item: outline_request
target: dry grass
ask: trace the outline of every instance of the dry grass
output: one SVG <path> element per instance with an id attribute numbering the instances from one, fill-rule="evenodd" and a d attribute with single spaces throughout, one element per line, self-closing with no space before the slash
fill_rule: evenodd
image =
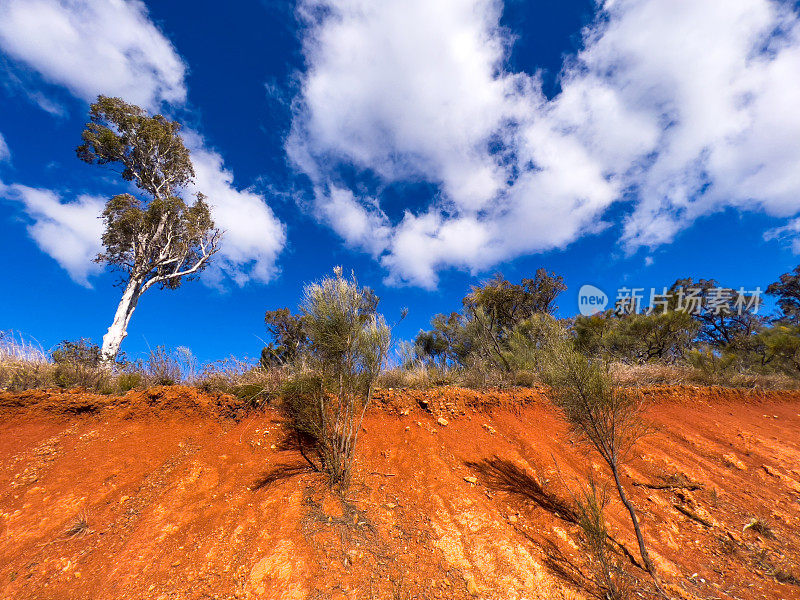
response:
<path id="1" fill-rule="evenodd" d="M 12 331 L 0 332 L 0 389 L 15 391 L 33 388 L 50 387 L 55 383 L 55 366 L 50 359 L 48 353 L 44 351 L 39 343 L 20 334 Z"/>
<path id="2" fill-rule="evenodd" d="M 523 370 L 512 372 L 503 372 L 482 368 L 434 367 L 419 365 L 409 368 L 395 367 L 381 372 L 376 385 L 383 389 L 428 389 L 445 386 L 455 386 L 479 390 L 494 388 L 523 387 L 532 387 L 540 383 L 536 374 L 531 371 Z"/>
<path id="3" fill-rule="evenodd" d="M 207 391 L 230 393 L 253 405 L 259 405 L 277 396 L 288 376 L 286 367 L 264 368 L 254 361 L 230 358 L 201 366 L 188 348 L 182 347 L 171 349 L 156 346 L 144 359 L 120 365 L 113 374 L 83 365 L 73 371 L 81 372 L 81 377 L 64 377 L 65 366 L 55 364 L 50 355 L 37 341 L 12 331 L 0 332 L 0 390 L 17 391 L 63 387 L 79 387 L 102 393 L 121 393 L 154 385 L 192 385 Z M 689 366 L 656 364 L 637 365 L 613 363 L 612 372 L 617 384 L 624 387 L 668 385 L 716 385 L 724 387 L 758 389 L 800 389 L 800 380 L 784 375 L 745 374 L 736 372 L 715 373 Z M 450 385 L 479 390 L 490 388 L 533 387 L 541 383 L 537 373 L 527 370 L 505 373 L 478 366 L 469 369 L 453 367 L 434 367 L 417 364 L 409 368 L 394 367 L 381 372 L 377 384 L 382 389 L 428 389 Z"/>
<path id="4" fill-rule="evenodd" d="M 762 374 L 731 372 L 712 373 L 690 366 L 655 364 L 636 365 L 620 363 L 613 363 L 611 367 L 615 382 L 619 385 L 625 387 L 633 387 L 663 385 L 692 385 L 707 386 L 714 385 L 733 388 L 768 389 L 797 389 L 800 385 L 800 380 L 784 375 L 772 374 L 768 375 Z"/>
<path id="5" fill-rule="evenodd" d="M 70 538 L 83 536 L 89 531 L 88 518 L 88 513 L 84 512 L 76 516 L 72 523 L 68 526 L 64 532 L 64 536 Z"/>
<path id="6" fill-rule="evenodd" d="M 232 357 L 206 365 L 192 383 L 203 391 L 227 393 L 242 399 L 249 407 L 257 407 L 268 403 L 280 395 L 282 388 L 288 377 L 288 370 L 284 367 L 272 367 L 268 368 L 243 360 Z"/>
<path id="7" fill-rule="evenodd" d="M 111 373 L 102 366 L 67 361 L 58 363 L 36 342 L 14 332 L 0 332 L 0 390 L 23 391 L 28 389 L 79 388 L 106 394 L 122 394 L 133 389 L 142 389 L 156 385 L 193 385 L 205 391 L 231 394 L 240 398 L 249 406 L 259 406 L 276 396 L 286 378 L 285 368 L 266 369 L 254 362 L 232 358 L 201 366 L 188 348 L 182 347 L 171 349 L 160 347 L 151 350 L 145 358 L 134 362 L 117 364 Z"/>
<path id="8" fill-rule="evenodd" d="M 769 523 L 764 518 L 756 517 L 743 527 L 743 533 L 749 530 L 759 534 L 765 538 L 770 539 L 775 539 L 775 535 Z"/>
<path id="9" fill-rule="evenodd" d="M 689 365 L 646 364 L 640 365 L 616 362 L 610 366 L 616 383 L 622 387 L 641 387 L 665 385 L 676 385 L 717 386 L 733 388 L 790 390 L 800 388 L 800 380 L 786 375 L 730 372 L 716 373 L 705 371 Z M 378 386 L 385 389 L 427 389 L 449 385 L 475 389 L 518 387 L 534 387 L 541 384 L 540 376 L 535 371 L 523 370 L 506 373 L 478 368 L 469 369 L 453 367 L 444 368 L 416 365 L 410 368 L 395 367 L 382 373 L 378 381 Z"/>

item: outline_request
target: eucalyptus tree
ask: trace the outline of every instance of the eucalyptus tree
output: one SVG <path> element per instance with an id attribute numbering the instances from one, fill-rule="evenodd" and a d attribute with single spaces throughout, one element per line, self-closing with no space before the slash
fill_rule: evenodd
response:
<path id="1" fill-rule="evenodd" d="M 105 230 L 102 239 L 104 250 L 94 260 L 110 265 L 122 274 L 120 284 L 124 290 L 111 325 L 103 338 L 101 351 L 104 361 L 113 361 L 126 334 L 129 323 L 141 295 L 156 284 L 165 289 L 177 289 L 183 280 L 197 276 L 207 265 L 219 248 L 221 233 L 215 228 L 205 196 L 198 192 L 193 203 L 187 203 L 179 194 L 195 177 L 189 151 L 180 136 L 181 125 L 161 115 L 150 116 L 142 109 L 117 98 L 100 96 L 90 109 L 90 120 L 82 134 L 83 143 L 77 147 L 77 157 L 88 163 L 117 167 L 123 180 L 132 183 L 141 193 L 136 196 L 130 193 L 119 194 L 108 200 L 102 214 Z"/>

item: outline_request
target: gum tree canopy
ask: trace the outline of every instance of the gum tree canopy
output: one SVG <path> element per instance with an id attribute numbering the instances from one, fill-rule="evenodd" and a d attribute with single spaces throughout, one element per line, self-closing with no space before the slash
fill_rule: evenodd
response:
<path id="1" fill-rule="evenodd" d="M 103 338 L 102 355 L 104 360 L 111 361 L 115 359 L 140 296 L 156 283 L 163 288 L 177 289 L 184 278 L 195 276 L 206 267 L 211 256 L 218 250 L 221 234 L 215 227 L 204 194 L 197 193 L 195 201 L 188 205 L 177 193 L 193 180 L 194 172 L 189 152 L 180 136 L 181 125 L 160 115 L 150 116 L 143 110 L 120 99 L 100 96 L 90 109 L 90 120 L 82 134 L 83 143 L 77 148 L 77 156 L 86 163 L 121 167 L 122 180 L 133 183 L 141 192 L 141 197 L 125 193 L 114 196 L 107 203 L 102 215 L 105 225 L 102 239 L 104 250 L 95 260 L 112 266 L 122 273 L 121 283 L 124 291 L 111 325 Z"/>

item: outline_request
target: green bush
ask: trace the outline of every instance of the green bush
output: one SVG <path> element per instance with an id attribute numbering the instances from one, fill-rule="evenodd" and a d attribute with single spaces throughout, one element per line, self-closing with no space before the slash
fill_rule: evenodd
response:
<path id="1" fill-rule="evenodd" d="M 313 446 L 304 456 L 313 467 L 327 475 L 331 484 L 344 487 L 348 484 L 361 425 L 377 378 L 384 364 L 390 341 L 390 331 L 383 317 L 376 312 L 378 299 L 370 289 L 360 287 L 352 274 L 350 278 L 343 277 L 341 268 L 336 268 L 333 276 L 305 287 L 301 309 L 309 342 L 304 362 L 306 370 L 291 380 L 284 388 L 285 406 L 292 426 L 301 442 L 303 437 L 313 440 Z"/>
<path id="2" fill-rule="evenodd" d="M 135 371 L 121 372 L 116 376 L 115 381 L 117 390 L 121 393 L 124 393 L 137 388 L 143 387 L 145 382 L 144 377 L 141 372 Z"/>
<path id="3" fill-rule="evenodd" d="M 673 364 L 683 361 L 692 347 L 701 327 L 689 313 L 673 311 L 650 314 L 634 314 L 619 316 L 609 311 L 598 315 L 577 317 L 574 324 L 576 348 L 583 353 L 592 356 L 633 364 L 643 364 L 654 362 Z"/>
<path id="4" fill-rule="evenodd" d="M 82 338 L 75 341 L 62 341 L 51 353 L 51 358 L 55 364 L 54 379 L 57 386 L 64 388 L 81 388 L 106 392 L 110 390 L 111 373 L 102 366 L 100 347 L 88 339 Z"/>

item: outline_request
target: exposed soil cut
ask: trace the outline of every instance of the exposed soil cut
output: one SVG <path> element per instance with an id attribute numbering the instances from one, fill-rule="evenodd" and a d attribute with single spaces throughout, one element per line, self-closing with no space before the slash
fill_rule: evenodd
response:
<path id="1" fill-rule="evenodd" d="M 591 563 L 572 517 L 572 497 L 591 469 L 603 484 L 610 482 L 605 466 L 570 436 L 541 389 L 479 392 L 454 388 L 380 391 L 363 427 L 354 484 L 343 498 L 329 490 L 285 441 L 280 414 L 274 409 L 242 414 L 234 398 L 170 386 L 113 397 L 76 392 L 0 393 L 0 598 L 63 599 L 337 598 L 366 599 L 565 599 L 598 597 Z M 624 471 L 624 482 L 637 508 L 667 592 L 671 597 L 713 599 L 800 598 L 800 393 L 665 387 L 643 389 L 655 431 L 637 444 Z M 617 559 L 629 575 L 634 597 L 657 598 L 647 575 L 636 564 L 639 554 L 626 512 L 609 487 L 607 517 Z"/>

